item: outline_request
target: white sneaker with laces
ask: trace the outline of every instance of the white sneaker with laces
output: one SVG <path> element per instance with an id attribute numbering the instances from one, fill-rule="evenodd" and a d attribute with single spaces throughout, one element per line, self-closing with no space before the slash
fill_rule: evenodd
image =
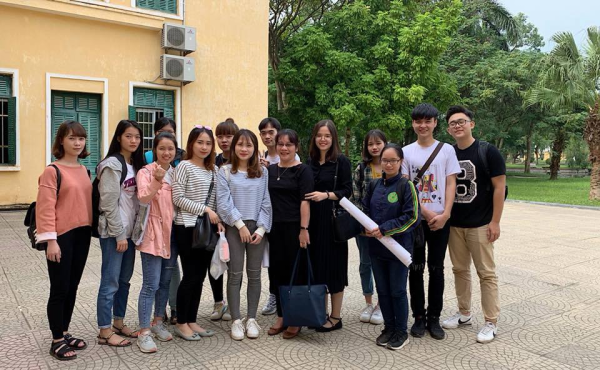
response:
<path id="1" fill-rule="evenodd" d="M 255 319 L 252 318 L 247 320 L 246 327 L 246 336 L 250 339 L 255 339 L 259 337 L 260 332 L 261 328 L 258 324 Z"/>
<path id="2" fill-rule="evenodd" d="M 234 340 L 240 341 L 244 339 L 245 333 L 244 323 L 242 319 L 238 319 L 233 322 L 231 329 L 231 338 Z"/>
<path id="3" fill-rule="evenodd" d="M 150 333 L 146 333 L 142 334 L 140 333 L 138 336 L 137 341 L 137 345 L 142 353 L 153 353 L 157 352 L 157 347 Z"/>
<path id="4" fill-rule="evenodd" d="M 486 322 L 485 324 L 480 331 L 477 336 L 477 342 L 482 343 L 488 343 L 494 340 L 497 334 L 497 326 L 491 322 Z"/>
<path id="5" fill-rule="evenodd" d="M 367 305 L 362 311 L 360 315 L 360 321 L 364 323 L 369 323 L 371 319 L 372 313 L 373 315 L 374 308 L 372 304 L 367 304 Z"/>
<path id="6" fill-rule="evenodd" d="M 455 329 L 461 326 L 472 325 L 472 315 L 464 315 L 459 312 L 456 313 L 456 314 L 449 318 L 443 321 L 441 326 L 446 329 Z"/>
<path id="7" fill-rule="evenodd" d="M 159 321 L 156 325 L 151 326 L 151 332 L 155 335 L 157 339 L 164 342 L 169 341 L 173 339 L 172 335 L 168 330 L 165 323 L 163 321 Z"/>
<path id="8" fill-rule="evenodd" d="M 276 313 L 277 312 L 276 303 L 276 298 L 274 294 L 270 294 L 268 299 L 261 311 L 262 316 L 263 315 L 271 315 Z"/>
<path id="9" fill-rule="evenodd" d="M 224 302 L 219 302 L 214 304 L 214 308 L 212 313 L 210 317 L 210 320 L 215 321 L 220 320 L 224 314 L 227 309 L 227 304 L 226 306 Z"/>
<path id="10" fill-rule="evenodd" d="M 370 323 L 375 325 L 379 325 L 383 323 L 384 321 L 380 307 L 377 305 L 373 311 L 373 312 L 370 319 Z"/>

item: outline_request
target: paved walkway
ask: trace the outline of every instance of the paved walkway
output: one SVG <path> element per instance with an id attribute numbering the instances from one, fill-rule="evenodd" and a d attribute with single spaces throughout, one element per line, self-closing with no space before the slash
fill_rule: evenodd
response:
<path id="1" fill-rule="evenodd" d="M 136 346 L 117 350 L 95 344 L 96 298 L 100 273 L 100 252 L 96 242 L 93 246 L 80 289 L 71 331 L 85 338 L 90 345 L 77 360 L 65 363 L 54 360 L 48 354 L 50 338 L 46 316 L 46 302 L 49 288 L 44 255 L 28 247 L 25 231 L 22 225 L 23 212 L 0 212 L 0 298 L 0 369 L 171 369 L 232 369 L 236 368 L 269 369 L 383 369 L 600 369 L 600 337 L 596 331 L 600 326 L 600 213 L 595 211 L 510 203 L 506 207 L 501 240 L 496 245 L 502 309 L 497 340 L 487 345 L 476 344 L 475 337 L 482 323 L 477 283 L 474 287 L 476 323 L 472 328 L 449 331 L 445 341 L 435 341 L 429 337 L 413 339 L 407 347 L 396 352 L 377 347 L 373 341 L 382 327 L 358 322 L 358 313 L 363 305 L 358 272 L 358 254 L 353 243 L 350 248 L 350 283 L 344 302 L 344 329 L 331 333 L 318 333 L 304 329 L 298 338 L 289 341 L 266 335 L 266 330 L 274 320 L 273 316 L 257 318 L 264 331 L 259 339 L 236 342 L 229 339 L 228 323 L 212 323 L 207 318 L 212 308 L 211 293 L 203 295 L 198 319 L 202 326 L 217 330 L 217 335 L 199 342 L 186 342 L 180 339 L 167 343 L 159 343 L 159 352 L 152 355 L 141 354 Z M 141 273 L 138 262 L 132 282 L 131 297 L 126 321 L 131 327 L 137 324 L 137 298 L 141 282 Z M 448 267 L 444 315 L 451 315 L 455 310 L 452 272 Z M 204 292 L 211 292 L 207 281 Z"/>

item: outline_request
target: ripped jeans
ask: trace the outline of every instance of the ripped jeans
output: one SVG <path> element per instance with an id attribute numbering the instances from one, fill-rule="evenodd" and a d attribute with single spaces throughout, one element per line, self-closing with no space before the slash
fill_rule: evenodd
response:
<path id="1" fill-rule="evenodd" d="M 236 227 L 226 226 L 226 237 L 229 244 L 230 256 L 227 285 L 227 298 L 231 314 L 233 320 L 241 319 L 240 308 L 240 294 L 242 282 L 244 265 L 244 260 L 246 260 L 246 271 L 248 280 L 247 287 L 247 318 L 255 318 L 260 298 L 261 290 L 261 274 L 262 262 L 266 240 L 266 234 L 259 244 L 255 245 L 241 242 L 239 231 Z M 256 221 L 246 220 L 244 222 L 252 235 L 257 230 Z"/>
<path id="2" fill-rule="evenodd" d="M 443 229 L 435 231 L 430 230 L 426 221 L 422 221 L 426 245 L 420 247 L 415 245 L 413 252 L 413 262 L 410 266 L 409 276 L 410 298 L 411 309 L 413 313 L 413 317 L 439 318 L 443 307 L 444 277 L 444 262 L 449 238 L 450 228 L 449 222 L 447 222 Z M 425 264 L 427 266 L 429 274 L 428 295 L 428 306 L 426 311 L 425 307 L 424 276 Z M 425 251 L 427 248 L 427 260 Z"/>

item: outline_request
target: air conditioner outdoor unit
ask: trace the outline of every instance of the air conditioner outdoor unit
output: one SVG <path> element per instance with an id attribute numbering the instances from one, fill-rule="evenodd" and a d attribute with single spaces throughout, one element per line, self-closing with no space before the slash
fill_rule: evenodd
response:
<path id="1" fill-rule="evenodd" d="M 195 66 L 194 59 L 190 58 L 165 54 L 160 57 L 160 79 L 182 81 L 186 83 L 195 81 Z"/>
<path id="2" fill-rule="evenodd" d="M 196 51 L 196 30 L 194 27 L 190 27 L 166 23 L 163 25 L 162 36 L 162 48 L 182 51 L 186 53 L 186 54 L 191 52 Z"/>

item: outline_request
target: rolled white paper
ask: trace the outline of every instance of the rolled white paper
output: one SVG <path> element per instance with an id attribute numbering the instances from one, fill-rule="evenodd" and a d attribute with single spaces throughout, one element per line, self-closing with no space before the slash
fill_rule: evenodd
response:
<path id="1" fill-rule="evenodd" d="M 379 241 L 402 262 L 405 266 L 409 267 L 412 262 L 411 254 L 396 241 L 392 237 L 384 236 Z M 362 225 L 368 230 L 372 230 L 379 226 L 371 219 L 346 198 L 345 197 L 340 200 L 340 205 L 347 211 Z"/>

